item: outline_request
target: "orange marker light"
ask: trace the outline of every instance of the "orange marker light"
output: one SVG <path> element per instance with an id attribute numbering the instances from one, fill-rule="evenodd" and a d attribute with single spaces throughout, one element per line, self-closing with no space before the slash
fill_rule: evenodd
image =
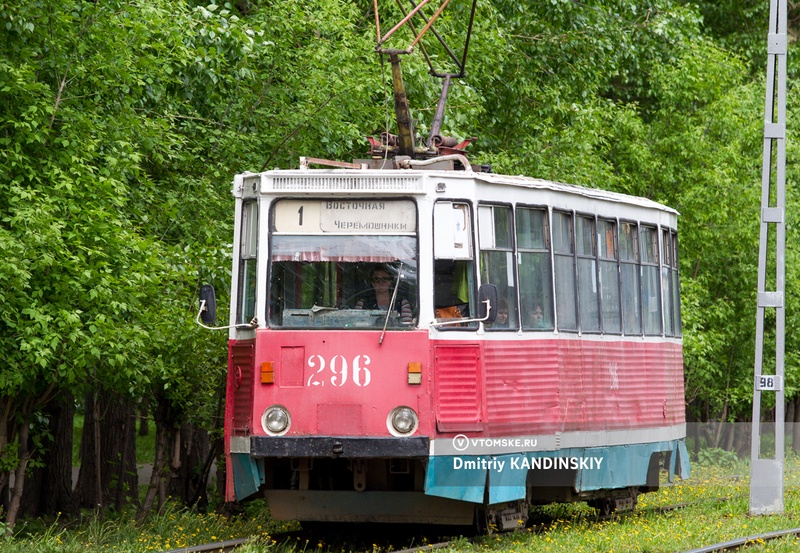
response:
<path id="1" fill-rule="evenodd" d="M 421 362 L 410 362 L 408 365 L 408 384 L 420 385 L 422 380 L 421 375 Z"/>
<path id="2" fill-rule="evenodd" d="M 274 363 L 270 361 L 262 362 L 261 367 L 261 384 L 274 384 Z"/>

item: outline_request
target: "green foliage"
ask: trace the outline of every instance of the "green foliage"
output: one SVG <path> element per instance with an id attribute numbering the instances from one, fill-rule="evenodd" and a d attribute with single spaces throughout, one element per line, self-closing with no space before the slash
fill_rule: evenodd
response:
<path id="1" fill-rule="evenodd" d="M 697 458 L 694 462 L 703 467 L 719 467 L 725 469 L 730 469 L 738 465 L 740 461 L 736 453 L 718 448 L 701 449 L 697 454 Z"/>
<path id="2" fill-rule="evenodd" d="M 225 334 L 203 331 L 193 324 L 199 283 L 214 283 L 224 306 L 230 276 L 232 221 L 230 183 L 235 172 L 296 166 L 300 155 L 346 160 L 365 155 L 363 135 L 393 127 L 389 69 L 374 53 L 373 2 L 329 0 L 210 4 L 196 1 L 102 2 L 34 0 L 0 5 L 0 287 L 0 404 L 10 426 L 30 423 L 41 406 L 65 388 L 78 397 L 98 385 L 136 400 L 144 396 L 168 402 L 181 419 L 211 426 L 226 368 Z M 748 417 L 752 370 L 764 83 L 752 76 L 762 74 L 767 34 L 763 2 L 606 1 L 525 3 L 497 0 L 480 2 L 465 77 L 452 85 L 442 132 L 448 136 L 479 136 L 470 158 L 493 165 L 495 172 L 519 173 L 650 197 L 679 209 L 687 399 L 696 416 L 734 420 Z M 793 396 L 800 386 L 798 295 L 797 200 L 790 194 L 787 216 L 787 391 Z M 425 136 L 441 89 L 418 51 L 403 58 L 404 77 L 417 128 Z M 460 49 L 468 4 L 455 2 L 436 25 Z M 789 157 L 797 155 L 794 99 L 789 94 Z M 17 449 L 12 431 L 2 449 L 5 469 L 14 468 Z M 451 69 L 442 49 L 426 39 L 426 48 L 435 66 Z M 799 177 L 790 163 L 788 180 L 791 193 Z M 394 4 L 384 5 L 387 21 L 399 14 Z"/>
<path id="3" fill-rule="evenodd" d="M 253 508 L 250 516 L 242 515 L 230 517 L 213 514 L 202 514 L 177 508 L 169 504 L 162 513 L 140 520 L 127 513 L 103 519 L 89 516 L 76 524 L 60 518 L 42 525 L 34 521 L 27 523 L 17 530 L 13 539 L 5 539 L 2 550 L 10 552 L 45 552 L 118 551 L 125 552 L 160 551 L 189 547 L 202 544 L 250 537 L 255 545 L 260 545 L 271 551 L 275 551 L 276 539 L 280 539 L 280 533 L 298 529 L 297 523 L 285 523 L 269 520 L 268 512 L 262 505 L 260 509 Z M 5 536 L 4 531 L 0 536 L 1 541 Z M 0 522 L 0 532 L 4 528 Z"/>

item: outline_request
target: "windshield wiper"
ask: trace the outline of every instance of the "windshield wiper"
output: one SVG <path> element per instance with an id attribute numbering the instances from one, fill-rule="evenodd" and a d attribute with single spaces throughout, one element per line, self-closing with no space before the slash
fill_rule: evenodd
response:
<path id="1" fill-rule="evenodd" d="M 386 331 L 394 306 L 399 288 L 399 284 L 401 279 L 402 273 L 402 266 L 397 274 L 397 278 L 395 284 L 391 300 L 388 307 L 387 312 L 382 331 L 379 341 L 379 346 L 383 342 Z"/>

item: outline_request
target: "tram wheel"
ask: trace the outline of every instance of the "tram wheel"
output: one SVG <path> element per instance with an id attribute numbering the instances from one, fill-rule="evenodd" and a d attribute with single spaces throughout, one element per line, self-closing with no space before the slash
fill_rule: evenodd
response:
<path id="1" fill-rule="evenodd" d="M 589 501 L 588 504 L 596 510 L 598 515 L 602 517 L 606 517 L 612 515 L 616 510 L 616 501 L 608 497 L 600 498 Z"/>
<path id="2" fill-rule="evenodd" d="M 475 516 L 474 527 L 477 535 L 490 535 L 494 533 L 494 528 L 489 519 L 487 510 L 481 507 L 475 507 Z"/>

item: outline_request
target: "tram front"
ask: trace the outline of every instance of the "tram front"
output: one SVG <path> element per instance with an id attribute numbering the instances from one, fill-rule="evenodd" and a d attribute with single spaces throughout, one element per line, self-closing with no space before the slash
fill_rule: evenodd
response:
<path id="1" fill-rule="evenodd" d="M 228 457 L 228 500 L 241 499 L 265 490 L 273 517 L 301 520 L 412 522 L 470 523 L 473 511 L 453 501 L 424 495 L 424 477 L 432 428 L 427 368 L 429 343 L 427 330 L 418 328 L 420 291 L 418 285 L 419 201 L 402 186 L 419 191 L 419 176 L 393 183 L 395 191 L 344 195 L 335 190 L 353 180 L 340 173 L 327 172 L 328 178 L 316 177 L 336 192 L 326 194 L 323 185 L 302 194 L 277 193 L 281 176 L 266 174 L 236 177 L 237 225 L 231 310 L 236 324 L 230 335 L 226 438 Z"/>

